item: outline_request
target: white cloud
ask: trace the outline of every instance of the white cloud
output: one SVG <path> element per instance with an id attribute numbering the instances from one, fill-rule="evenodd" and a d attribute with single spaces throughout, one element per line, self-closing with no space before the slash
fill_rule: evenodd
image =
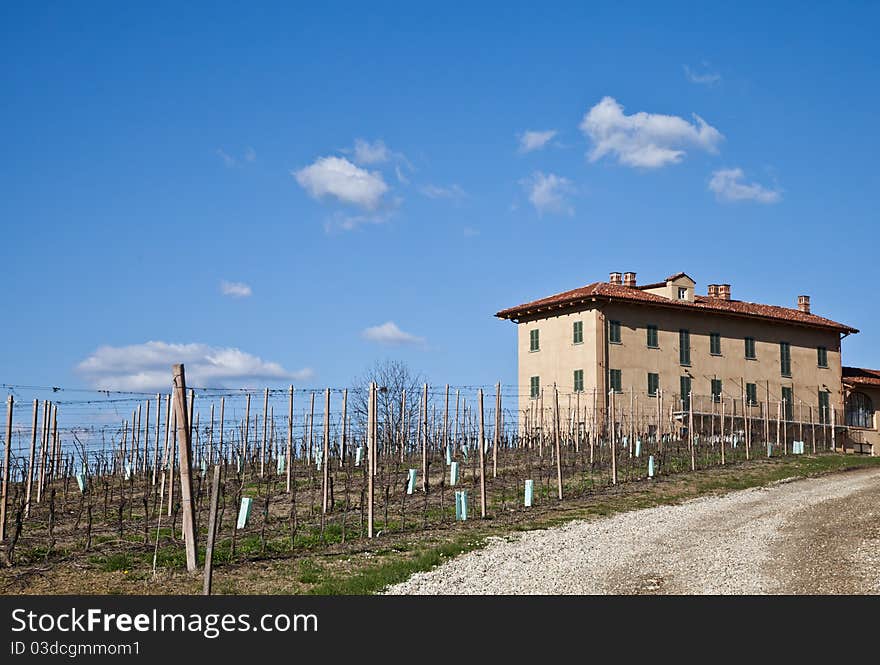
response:
<path id="1" fill-rule="evenodd" d="M 387 162 L 391 158 L 392 154 L 382 140 L 377 140 L 372 143 L 363 139 L 357 138 L 355 142 L 353 154 L 354 156 L 354 161 L 360 164 L 374 164 Z"/>
<path id="2" fill-rule="evenodd" d="M 460 199 L 465 197 L 466 193 L 459 185 L 455 184 L 448 186 L 441 186 L 429 184 L 420 187 L 421 193 L 425 196 L 432 199 Z"/>
<path id="3" fill-rule="evenodd" d="M 519 152 L 526 153 L 544 148 L 548 142 L 554 138 L 559 133 L 555 130 L 537 131 L 527 130 L 519 136 Z"/>
<path id="4" fill-rule="evenodd" d="M 395 165 L 395 170 L 396 176 L 398 180 L 401 184 L 408 185 L 410 181 L 404 174 L 401 169 L 399 165 Z"/>
<path id="5" fill-rule="evenodd" d="M 171 388 L 173 364 L 184 363 L 188 385 L 196 387 L 244 387 L 257 381 L 269 383 L 310 380 L 315 373 L 309 368 L 289 372 L 278 363 L 265 361 L 261 358 L 232 347 L 215 347 L 200 343 L 177 344 L 158 341 L 150 341 L 145 343 L 119 347 L 103 346 L 77 365 L 76 369 L 98 390 L 164 391 Z"/>
<path id="6" fill-rule="evenodd" d="M 220 283 L 221 294 L 235 298 L 248 297 L 252 295 L 252 290 L 250 286 L 244 283 L 236 282 L 228 282 L 224 280 Z"/>
<path id="7" fill-rule="evenodd" d="M 781 200 L 781 191 L 767 188 L 759 184 L 744 182 L 745 175 L 742 169 L 738 168 L 717 170 L 713 173 L 708 185 L 709 189 L 715 193 L 717 199 L 723 201 L 753 201 L 765 204 L 772 204 Z"/>
<path id="8" fill-rule="evenodd" d="M 413 345 L 424 344 L 425 339 L 403 331 L 393 322 L 389 321 L 385 323 L 374 327 L 369 327 L 362 331 L 362 336 L 367 340 L 384 344 L 395 345 Z"/>
<path id="9" fill-rule="evenodd" d="M 586 113 L 580 125 L 581 132 L 594 143 L 589 155 L 590 161 L 595 161 L 607 155 L 615 156 L 620 163 L 629 166 L 647 168 L 656 168 L 681 161 L 686 153 L 685 148 L 693 147 L 714 153 L 724 136 L 694 113 L 694 124 L 676 116 L 640 112 L 625 116 L 623 106 L 611 97 L 606 96 Z"/>
<path id="10" fill-rule="evenodd" d="M 537 170 L 529 177 L 520 181 L 527 194 L 528 198 L 539 214 L 548 213 L 573 214 L 574 210 L 566 198 L 567 194 L 574 190 L 569 179 L 550 173 L 545 174 Z"/>
<path id="11" fill-rule="evenodd" d="M 370 211 L 376 210 L 380 205 L 388 187 L 380 173 L 376 171 L 369 171 L 360 168 L 345 158 L 332 156 L 318 158 L 313 164 L 292 173 L 301 187 L 314 198 L 323 199 L 328 196 L 333 197 L 343 203 L 354 205 Z"/>
<path id="12" fill-rule="evenodd" d="M 231 168 L 235 166 L 237 162 L 235 158 L 224 151 L 224 150 L 217 148 L 216 153 L 222 160 L 227 168 Z"/>
<path id="13" fill-rule="evenodd" d="M 704 62 L 703 65 L 705 71 L 701 73 L 694 71 L 687 65 L 683 65 L 683 67 L 687 80 L 696 84 L 707 85 L 711 86 L 721 80 L 721 75 L 718 73 L 710 70 L 708 63 Z"/>

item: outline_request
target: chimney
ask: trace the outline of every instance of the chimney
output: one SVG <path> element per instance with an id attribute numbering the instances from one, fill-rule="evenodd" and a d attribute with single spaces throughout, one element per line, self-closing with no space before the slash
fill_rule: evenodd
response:
<path id="1" fill-rule="evenodd" d="M 731 289 L 730 284 L 718 284 L 717 287 L 717 297 L 723 300 L 729 301 L 731 297 Z"/>
<path id="2" fill-rule="evenodd" d="M 622 281 L 622 274 L 619 272 L 611 272 L 609 278 L 610 284 L 615 285 L 621 285 Z"/>
<path id="3" fill-rule="evenodd" d="M 810 302 L 810 295 L 798 295 L 798 309 L 802 312 L 806 313 L 810 313 L 811 309 Z"/>
<path id="4" fill-rule="evenodd" d="M 718 285 L 716 284 L 709 284 L 708 287 L 708 297 L 713 298 L 717 298 L 718 296 Z"/>
<path id="5" fill-rule="evenodd" d="M 623 276 L 623 285 L 630 288 L 636 288 L 636 272 L 625 272 Z"/>

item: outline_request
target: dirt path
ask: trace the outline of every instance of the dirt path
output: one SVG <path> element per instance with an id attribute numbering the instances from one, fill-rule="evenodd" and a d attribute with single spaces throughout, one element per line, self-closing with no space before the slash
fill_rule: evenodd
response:
<path id="1" fill-rule="evenodd" d="M 444 594 L 729 594 L 794 593 L 880 593 L 880 470 L 869 470 L 791 482 L 690 501 L 683 504 L 630 512 L 599 520 L 574 522 L 559 528 L 525 533 L 506 539 L 495 538 L 486 548 L 460 557 L 429 572 L 416 574 L 406 582 L 390 588 L 387 593 Z"/>

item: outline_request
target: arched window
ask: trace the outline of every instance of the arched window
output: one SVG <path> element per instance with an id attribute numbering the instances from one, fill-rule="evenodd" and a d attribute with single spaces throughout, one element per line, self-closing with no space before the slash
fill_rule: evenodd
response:
<path id="1" fill-rule="evenodd" d="M 872 401 L 868 396 L 860 392 L 851 392 L 846 399 L 846 425 L 854 427 L 873 428 L 874 412 Z"/>

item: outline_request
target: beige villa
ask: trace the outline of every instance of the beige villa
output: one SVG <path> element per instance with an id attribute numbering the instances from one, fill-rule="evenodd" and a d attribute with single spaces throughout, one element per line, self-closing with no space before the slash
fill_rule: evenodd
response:
<path id="1" fill-rule="evenodd" d="M 595 400 L 597 410 L 606 408 L 612 391 L 622 399 L 638 399 L 646 410 L 652 400 L 663 399 L 673 412 L 697 408 L 690 400 L 699 400 L 699 408 L 707 412 L 728 398 L 731 407 L 758 417 L 776 417 L 789 422 L 847 425 L 839 442 L 862 452 L 880 451 L 873 405 L 880 405 L 880 372 L 841 367 L 841 341 L 858 329 L 812 313 L 809 296 L 799 295 L 790 307 L 754 303 L 733 299 L 730 284 L 709 284 L 707 294 L 696 294 L 695 281 L 685 273 L 674 274 L 659 282 L 638 285 L 635 272 L 613 272 L 607 282 L 599 282 L 499 311 L 495 316 L 517 323 L 519 410 L 524 415 L 554 385 L 570 406 L 571 394 L 586 401 Z"/>

